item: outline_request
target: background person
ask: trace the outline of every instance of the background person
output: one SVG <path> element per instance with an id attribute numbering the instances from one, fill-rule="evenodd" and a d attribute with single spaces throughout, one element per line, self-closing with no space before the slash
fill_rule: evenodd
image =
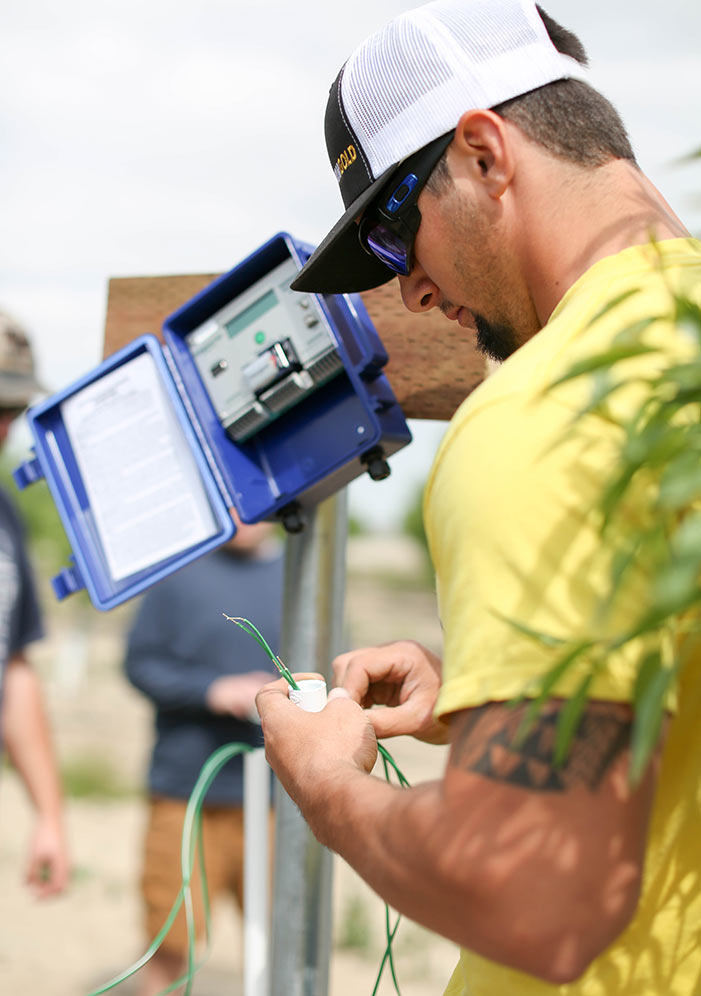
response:
<path id="1" fill-rule="evenodd" d="M 0 488 L 0 741 L 25 786 L 36 812 L 34 828 L 30 839 L 26 873 L 27 884 L 40 899 L 58 893 L 66 887 L 69 877 L 69 859 L 63 816 L 62 791 L 39 679 L 25 654 L 27 646 L 44 635 L 34 579 L 26 551 L 23 526 L 9 495 Z M 0 312 L 0 447 L 4 446 L 12 423 L 22 413 L 33 397 L 43 389 L 36 379 L 31 345 L 25 331 L 7 314 Z"/>
<path id="2" fill-rule="evenodd" d="M 656 752 L 636 790 L 627 782 L 634 679 L 646 651 L 665 653 L 659 642 L 612 653 L 594 676 L 568 759 L 562 768 L 554 762 L 555 724 L 583 674 L 569 671 L 524 741 L 515 737 L 524 711 L 508 703 L 552 669 L 554 651 L 517 630 L 509 619 L 570 641 L 587 635 L 610 586 L 610 551 L 619 537 L 615 529 L 603 546 L 594 509 L 615 464 L 622 440 L 614 419 L 625 420 L 641 399 L 628 389 L 610 397 L 611 422 L 591 415 L 571 429 L 588 396 L 578 381 L 547 390 L 575 361 L 609 350 L 622 330 L 653 316 L 645 335 L 662 352 L 637 359 L 631 373 L 643 375 L 694 350 L 674 326 L 674 291 L 701 301 L 701 249 L 638 167 L 616 110 L 583 80 L 582 43 L 527 0 L 440 0 L 399 16 L 357 48 L 333 84 L 326 112 L 327 147 L 346 211 L 292 285 L 300 291 L 360 291 L 398 277 L 404 304 L 419 313 L 435 307 L 475 332 L 481 349 L 504 364 L 460 406 L 441 445 L 426 489 L 425 514 L 444 630 L 443 661 L 411 640 L 344 654 L 334 663 L 338 688 L 321 714 L 306 714 L 289 702 L 283 680 L 258 694 L 268 759 L 321 842 L 339 852 L 391 906 L 462 946 L 461 958 L 446 991 L 452 996 L 559 994 L 587 996 L 693 996 L 701 978 L 701 892 L 698 888 L 701 758 L 696 746 L 701 690 L 700 656 L 690 652 Z M 400 790 L 368 775 L 376 758 L 376 738 L 406 733 L 452 746 L 442 779 Z M 647 562 L 638 559 L 599 635 L 626 632 L 648 596 Z M 627 508 L 631 521 L 650 513 L 647 490 L 633 486 Z"/>
<path id="3" fill-rule="evenodd" d="M 282 603 L 283 571 L 282 557 L 270 523 L 247 525 L 237 521 L 237 533 L 225 547 L 195 561 L 158 583 L 145 594 L 128 639 L 125 669 L 130 680 L 155 706 L 155 739 L 148 776 L 149 810 L 142 869 L 142 891 L 149 942 L 160 932 L 181 887 L 181 841 L 186 805 L 203 765 L 215 750 L 226 744 L 240 742 L 258 746 L 262 743 L 259 723 L 249 720 L 255 713 L 255 695 L 274 670 L 254 641 L 222 615 L 242 616 L 253 621 L 273 649 L 279 647 Z M 201 812 L 206 872 L 210 901 L 227 891 L 243 907 L 243 757 L 232 757 L 213 781 Z M 142 971 L 142 996 L 158 993 L 181 976 L 186 966 L 187 936 L 185 916 L 182 909 L 158 951 Z M 192 887 L 198 934 L 205 928 L 197 865 Z"/>

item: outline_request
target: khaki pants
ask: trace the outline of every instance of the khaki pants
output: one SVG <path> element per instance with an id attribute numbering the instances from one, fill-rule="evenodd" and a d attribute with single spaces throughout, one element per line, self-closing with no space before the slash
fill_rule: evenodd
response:
<path id="1" fill-rule="evenodd" d="M 149 815 L 144 847 L 144 857 L 141 885 L 144 902 L 147 935 L 150 942 L 160 932 L 182 885 L 181 868 L 181 841 L 187 801 L 158 797 L 151 797 L 149 805 Z M 242 807 L 220 806 L 202 806 L 202 831 L 205 870 L 210 904 L 222 893 L 232 894 L 243 909 L 243 860 L 244 840 Z M 187 951 L 187 927 L 184 909 L 182 906 L 161 947 L 163 951 L 184 956 Z M 204 933 L 205 923 L 198 847 L 195 852 L 195 862 L 191 881 L 195 926 L 198 939 Z M 272 840 L 273 821 L 272 813 L 269 825 Z"/>

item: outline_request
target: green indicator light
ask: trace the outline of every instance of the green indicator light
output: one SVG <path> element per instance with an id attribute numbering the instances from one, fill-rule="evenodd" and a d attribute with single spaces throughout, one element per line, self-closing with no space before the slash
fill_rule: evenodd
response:
<path id="1" fill-rule="evenodd" d="M 255 341 L 258 345 L 262 344 L 265 340 L 265 334 L 262 330 L 255 333 Z"/>

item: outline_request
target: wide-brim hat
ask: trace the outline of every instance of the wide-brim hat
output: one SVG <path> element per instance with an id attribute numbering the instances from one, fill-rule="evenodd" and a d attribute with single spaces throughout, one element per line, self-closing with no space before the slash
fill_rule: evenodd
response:
<path id="1" fill-rule="evenodd" d="M 29 338 L 19 324 L 7 314 L 0 312 L 0 408 L 24 408 L 38 395 L 48 393 L 36 376 L 33 353 Z"/>
<path id="2" fill-rule="evenodd" d="M 345 293 L 366 290 L 389 281 L 395 274 L 360 245 L 356 222 L 404 159 L 435 139 L 453 130 L 465 110 L 492 107 L 561 78 L 583 78 L 584 67 L 556 49 L 532 0 L 437 0 L 392 19 L 356 49 L 339 73 L 330 91 L 325 120 L 327 150 L 346 210 L 292 282 L 292 289 L 320 293 Z"/>

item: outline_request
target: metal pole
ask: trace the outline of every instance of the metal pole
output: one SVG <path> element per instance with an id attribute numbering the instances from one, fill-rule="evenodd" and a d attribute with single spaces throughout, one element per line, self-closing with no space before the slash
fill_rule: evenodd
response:
<path id="1" fill-rule="evenodd" d="M 270 770 L 265 759 L 264 749 L 260 748 L 244 754 L 244 954 L 243 958 L 244 996 L 267 996 L 269 987 L 269 967 L 268 963 L 269 935 L 269 866 L 268 821 L 270 805 Z"/>
<path id="2" fill-rule="evenodd" d="M 328 989 L 332 911 L 331 904 L 332 854 L 315 840 L 298 810 L 278 783 L 276 789 L 275 863 L 272 928 L 271 996 L 326 996 Z M 282 658 L 292 671 L 316 671 L 322 673 L 330 684 L 330 662 L 341 648 L 345 578 L 345 545 L 347 530 L 347 501 L 345 490 L 314 509 L 304 531 L 287 539 L 282 648 Z"/>

